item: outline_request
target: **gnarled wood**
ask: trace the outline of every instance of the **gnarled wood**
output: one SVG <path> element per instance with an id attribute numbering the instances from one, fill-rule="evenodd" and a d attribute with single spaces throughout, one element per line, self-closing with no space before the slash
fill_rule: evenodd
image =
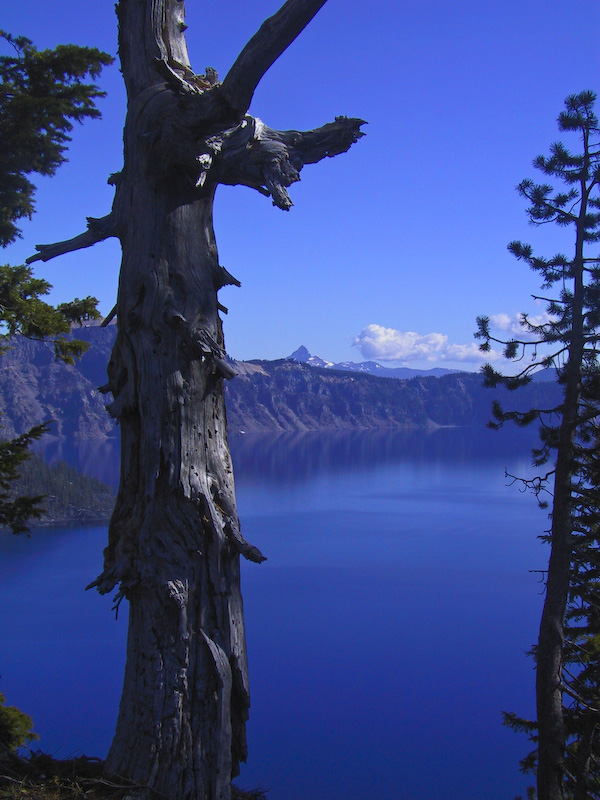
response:
<path id="1" fill-rule="evenodd" d="M 273 204 L 286 211 L 293 205 L 287 189 L 292 183 L 300 180 L 300 172 L 305 164 L 318 162 L 326 157 L 332 157 L 348 150 L 363 134 L 360 130 L 361 125 L 365 124 L 363 120 L 340 117 L 318 129 L 307 132 L 289 131 L 281 132 L 270 129 L 261 120 L 247 116 L 241 124 L 221 135 L 218 140 L 214 162 L 205 162 L 206 170 L 213 168 L 220 183 L 232 185 L 242 184 L 255 189 L 261 193 L 272 198 Z M 204 180 L 208 172 L 204 172 L 200 180 Z"/>
<path id="2" fill-rule="evenodd" d="M 238 556 L 260 563 L 265 557 L 242 537 L 236 509 L 232 468 L 227 442 L 222 380 L 236 374 L 226 359 L 217 293 L 223 285 L 240 283 L 219 264 L 211 216 L 217 183 L 246 184 L 269 196 L 282 209 L 292 205 L 287 190 L 304 165 L 346 151 L 361 135 L 361 120 L 341 118 L 313 132 L 276 132 L 244 113 L 260 77 L 314 15 L 325 0 L 289 0 L 248 45 L 221 86 L 213 69 L 200 77 L 191 70 L 185 45 L 182 0 L 119 0 L 119 49 L 128 96 L 123 169 L 113 181 L 116 190 L 109 230 L 120 239 L 123 253 L 116 308 L 118 331 L 103 392 L 113 392 L 108 410 L 121 424 L 121 480 L 102 571 L 92 585 L 103 593 L 116 591 L 116 603 L 126 596 L 130 605 L 126 671 L 116 734 L 107 759 L 107 770 L 148 788 L 145 798 L 163 797 L 172 800 L 229 800 L 231 779 L 246 756 L 245 722 L 248 716 L 249 694 Z M 46 258 L 92 243 L 86 234 L 67 243 L 44 247 L 36 258 Z"/>

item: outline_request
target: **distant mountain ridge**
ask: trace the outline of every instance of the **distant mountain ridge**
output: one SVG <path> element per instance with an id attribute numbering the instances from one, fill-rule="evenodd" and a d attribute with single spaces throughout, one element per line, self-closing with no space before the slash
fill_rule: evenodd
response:
<path id="1" fill-rule="evenodd" d="M 313 366 L 307 361 L 291 360 L 232 362 L 239 375 L 225 384 L 229 432 L 249 432 L 369 429 L 399 429 L 442 426 L 484 425 L 490 417 L 492 400 L 497 399 L 507 408 L 525 410 L 535 406 L 548 407 L 560 399 L 560 387 L 553 381 L 533 383 L 516 392 L 484 389 L 479 373 L 447 372 L 438 377 L 425 371 L 410 379 L 399 380 L 345 368 L 341 365 Z M 105 409 L 112 396 L 100 394 L 97 387 L 106 383 L 106 368 L 116 333 L 116 325 L 104 327 L 90 326 L 74 330 L 75 337 L 90 341 L 91 348 L 74 367 L 55 361 L 51 345 L 16 337 L 11 342 L 11 349 L 0 358 L 0 420 L 3 438 L 14 436 L 43 421 L 54 419 L 52 434 L 62 439 L 104 439 L 118 436 L 117 428 Z"/>
<path id="2" fill-rule="evenodd" d="M 228 430 L 245 432 L 368 429 L 382 430 L 389 429 L 432 428 L 443 426 L 485 426 L 491 416 L 492 401 L 497 400 L 508 409 L 524 411 L 536 406 L 547 407 L 560 401 L 560 386 L 555 382 L 531 383 L 515 393 L 502 388 L 485 389 L 480 373 L 451 373 L 440 377 L 430 376 L 401 380 L 380 377 L 364 373 L 316 367 L 293 360 L 284 359 L 277 361 L 258 361 L 244 362 L 244 372 L 226 386 Z"/>
<path id="3" fill-rule="evenodd" d="M 440 377 L 450 374 L 460 372 L 460 370 L 441 368 L 433 368 L 429 370 L 423 370 L 405 367 L 393 368 L 383 366 L 374 361 L 355 362 L 349 361 L 336 363 L 324 360 L 319 356 L 311 355 L 306 346 L 302 345 L 287 358 L 314 367 L 364 373 L 403 380 L 407 380 L 416 377 Z"/>
<path id="4" fill-rule="evenodd" d="M 402 380 L 409 380 L 416 377 L 441 377 L 451 374 L 474 374 L 470 371 L 435 367 L 430 370 L 426 370 L 404 367 L 395 368 L 385 367 L 374 361 L 354 362 L 348 361 L 336 363 L 324 360 L 319 356 L 311 355 L 306 346 L 302 345 L 286 359 L 308 364 L 313 367 L 371 374 L 380 377 L 387 377 Z M 556 377 L 555 371 L 551 369 L 542 369 L 532 375 L 532 381 L 537 382 L 554 381 Z"/>

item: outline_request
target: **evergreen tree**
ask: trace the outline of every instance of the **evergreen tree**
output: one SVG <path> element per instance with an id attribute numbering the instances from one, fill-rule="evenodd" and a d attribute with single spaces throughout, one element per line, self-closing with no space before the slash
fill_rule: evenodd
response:
<path id="1" fill-rule="evenodd" d="M 54 49 L 38 51 L 25 36 L 14 37 L 0 30 L 0 37 L 13 48 L 15 54 L 0 56 L 0 185 L 0 245 L 7 246 L 21 234 L 15 222 L 24 217 L 31 217 L 34 210 L 35 187 L 28 176 L 32 173 L 51 177 L 66 159 L 65 155 L 74 121 L 82 122 L 87 118 L 96 118 L 101 115 L 94 102 L 105 95 L 96 84 L 82 82 L 89 76 L 95 80 L 104 66 L 112 62 L 112 57 L 96 49 L 71 45 L 60 45 Z"/>
<path id="2" fill-rule="evenodd" d="M 0 691 L 0 756 L 7 751 L 14 751 L 29 742 L 40 737 L 32 731 L 33 723 L 31 717 L 24 713 L 14 706 L 5 706 L 5 697 Z"/>
<path id="3" fill-rule="evenodd" d="M 542 506 L 550 508 L 551 528 L 544 537 L 551 547 L 546 580 L 546 594 L 535 655 L 537 722 L 528 722 L 510 714 L 505 721 L 514 728 L 527 731 L 538 748 L 522 763 L 525 769 L 537 769 L 538 800 L 600 797 L 600 729 L 600 698 L 598 694 L 600 663 L 600 574 L 598 517 L 600 500 L 600 471 L 597 452 L 600 405 L 600 367 L 598 360 L 600 329 L 600 259 L 588 250 L 600 241 L 600 130 L 594 110 L 595 93 L 589 91 L 568 97 L 558 121 L 560 131 L 577 133 L 581 144 L 580 152 L 572 153 L 561 143 L 552 144 L 550 156 L 537 156 L 533 165 L 545 175 L 563 183 L 557 192 L 548 184 L 524 180 L 517 189 L 529 203 L 528 217 L 535 226 L 552 222 L 572 232 L 572 255 L 558 254 L 548 259 L 535 255 L 531 246 L 515 240 L 508 249 L 541 275 L 543 290 L 557 289 L 553 297 L 543 297 L 547 304 L 547 320 L 539 324 L 522 314 L 523 338 L 503 342 L 492 334 L 489 317 L 479 317 L 477 337 L 482 339 L 481 350 L 490 350 L 490 342 L 502 342 L 506 358 L 518 360 L 532 347 L 534 356 L 515 377 L 505 377 L 488 365 L 483 368 L 487 385 L 503 384 L 512 390 L 530 381 L 532 373 L 541 367 L 554 369 L 562 389 L 562 402 L 554 408 L 506 413 L 497 403 L 494 408 L 495 428 L 510 420 L 520 425 L 540 421 L 541 446 L 534 452 L 534 462 L 541 472 L 522 481 L 535 492 Z"/>
<path id="4" fill-rule="evenodd" d="M 0 245 L 6 247 L 21 234 L 16 222 L 33 214 L 35 186 L 28 177 L 34 173 L 50 177 L 66 159 L 65 154 L 74 120 L 80 122 L 101 115 L 94 102 L 105 94 L 93 83 L 84 83 L 86 77 L 97 78 L 103 66 L 111 63 L 112 58 L 99 50 L 71 45 L 62 45 L 50 50 L 38 51 L 29 39 L 0 31 L 0 37 L 14 50 L 14 54 L 0 56 L 0 230 Z M 99 317 L 94 297 L 78 298 L 55 307 L 41 300 L 50 291 L 51 285 L 43 279 L 35 278 L 31 266 L 0 266 L 0 353 L 9 345 L 8 337 L 17 333 L 36 339 L 51 337 L 56 357 L 70 364 L 87 349 L 87 344 L 69 337 L 72 323 Z M 0 443 L 0 524 L 10 526 L 15 534 L 27 530 L 27 519 L 41 514 L 40 497 L 22 496 L 15 498 L 12 487 L 19 474 L 19 467 L 27 457 L 31 443 L 42 436 L 49 425 L 39 425 L 13 440 Z"/>

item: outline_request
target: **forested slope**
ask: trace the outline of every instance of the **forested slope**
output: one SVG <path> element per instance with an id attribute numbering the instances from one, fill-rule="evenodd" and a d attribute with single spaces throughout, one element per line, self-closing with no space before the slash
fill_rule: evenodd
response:
<path id="1" fill-rule="evenodd" d="M 40 505 L 44 510 L 38 521 L 32 520 L 30 524 L 73 523 L 85 523 L 109 520 L 116 496 L 111 488 L 97 479 L 83 474 L 77 469 L 63 462 L 58 462 L 49 466 L 40 455 L 34 455 L 19 467 L 20 477 L 12 488 L 16 495 L 44 495 Z"/>

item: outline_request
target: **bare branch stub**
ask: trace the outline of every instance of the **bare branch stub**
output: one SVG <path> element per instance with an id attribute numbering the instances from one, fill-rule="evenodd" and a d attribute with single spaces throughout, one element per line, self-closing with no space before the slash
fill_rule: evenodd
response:
<path id="1" fill-rule="evenodd" d="M 45 262 L 63 254 L 87 248 L 99 242 L 116 235 L 113 215 L 110 214 L 100 219 L 88 218 L 88 229 L 83 233 L 71 239 L 51 244 L 35 245 L 38 253 L 26 259 L 27 264 L 40 260 Z"/>

